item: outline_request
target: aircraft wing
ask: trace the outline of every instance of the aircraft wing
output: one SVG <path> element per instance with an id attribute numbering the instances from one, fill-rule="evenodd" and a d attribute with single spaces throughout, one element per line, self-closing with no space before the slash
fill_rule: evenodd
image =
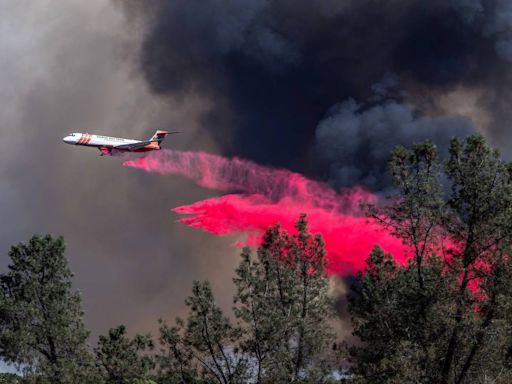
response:
<path id="1" fill-rule="evenodd" d="M 147 145 L 151 144 L 151 141 L 141 141 L 135 143 L 118 145 L 112 148 L 126 150 L 134 150 L 145 147 Z"/>

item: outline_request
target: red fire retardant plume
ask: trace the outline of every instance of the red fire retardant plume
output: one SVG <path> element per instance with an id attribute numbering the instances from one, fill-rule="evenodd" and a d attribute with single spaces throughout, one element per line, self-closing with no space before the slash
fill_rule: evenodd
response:
<path id="1" fill-rule="evenodd" d="M 202 152 L 188 152 L 168 150 L 163 150 L 145 157 L 124 162 L 123 165 L 161 174 L 181 175 L 206 188 L 228 192 L 229 194 L 174 208 L 174 212 L 191 215 L 179 221 L 195 228 L 200 228 L 210 233 L 221 235 L 242 233 L 246 235 L 246 240 L 235 245 L 257 245 L 263 233 L 269 226 L 279 222 L 288 232 L 294 232 L 294 224 L 301 213 L 306 213 L 311 232 L 321 234 L 325 242 L 328 272 L 343 275 L 351 274 L 365 267 L 364 261 L 376 243 L 386 251 L 392 253 L 398 262 L 403 263 L 406 259 L 406 249 L 399 240 L 392 236 L 380 226 L 366 218 L 359 208 L 360 202 L 377 202 L 377 196 L 359 188 L 354 188 L 337 192 L 326 184 L 313 181 L 290 171 L 260 166 L 252 162 L 236 158 L 230 159 Z"/>

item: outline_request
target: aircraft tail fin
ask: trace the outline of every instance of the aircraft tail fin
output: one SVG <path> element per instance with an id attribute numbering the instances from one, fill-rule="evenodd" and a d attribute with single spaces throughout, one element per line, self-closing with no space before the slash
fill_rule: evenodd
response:
<path id="1" fill-rule="evenodd" d="M 171 134 L 180 133 L 178 132 L 170 132 L 162 130 L 157 130 L 150 140 L 152 142 L 156 142 L 159 144 L 164 140 L 167 135 Z"/>

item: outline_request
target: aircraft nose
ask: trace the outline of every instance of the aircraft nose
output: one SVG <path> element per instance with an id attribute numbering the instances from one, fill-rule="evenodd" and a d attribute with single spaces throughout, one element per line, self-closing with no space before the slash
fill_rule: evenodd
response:
<path id="1" fill-rule="evenodd" d="M 67 136 L 63 138 L 63 142 L 69 144 L 73 144 L 74 140 L 73 141 L 73 137 L 72 137 L 68 135 L 69 136 Z"/>

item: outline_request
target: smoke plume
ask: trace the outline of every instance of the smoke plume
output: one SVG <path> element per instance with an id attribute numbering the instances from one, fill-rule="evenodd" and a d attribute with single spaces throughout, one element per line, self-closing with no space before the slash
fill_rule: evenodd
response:
<path id="1" fill-rule="evenodd" d="M 369 107 L 356 103 L 352 98 L 333 107 L 326 118 L 320 122 L 316 131 L 316 151 L 319 161 L 323 163 L 328 170 L 328 180 L 331 185 L 341 187 L 351 186 L 357 184 L 362 185 L 377 191 L 385 190 L 391 183 L 387 172 L 387 165 L 390 154 L 395 146 L 400 145 L 406 146 L 429 139 L 436 143 L 442 155 L 448 155 L 449 136 L 455 136 L 464 137 L 475 129 L 471 120 L 466 117 L 458 116 L 422 117 L 417 115 L 411 106 L 391 101 Z"/>
<path id="2" fill-rule="evenodd" d="M 204 114 L 203 122 L 226 156 L 240 156 L 264 164 L 288 168 L 344 186 L 359 183 L 378 190 L 388 185 L 384 177 L 386 154 L 395 143 L 409 145 L 426 137 L 433 137 L 441 148 L 453 137 L 475 129 L 483 130 L 492 141 L 506 150 L 512 139 L 507 126 L 511 124 L 512 80 L 510 65 L 512 58 L 512 6 L 508 0 L 404 0 L 388 1 L 374 0 L 266 1 L 163 0 L 154 2 L 129 2 L 126 6 L 130 14 L 144 18 L 149 26 L 139 58 L 139 66 L 153 93 L 182 99 L 193 93 L 207 95 L 215 100 L 211 110 Z M 398 93 L 382 92 L 382 84 L 391 76 Z"/>

